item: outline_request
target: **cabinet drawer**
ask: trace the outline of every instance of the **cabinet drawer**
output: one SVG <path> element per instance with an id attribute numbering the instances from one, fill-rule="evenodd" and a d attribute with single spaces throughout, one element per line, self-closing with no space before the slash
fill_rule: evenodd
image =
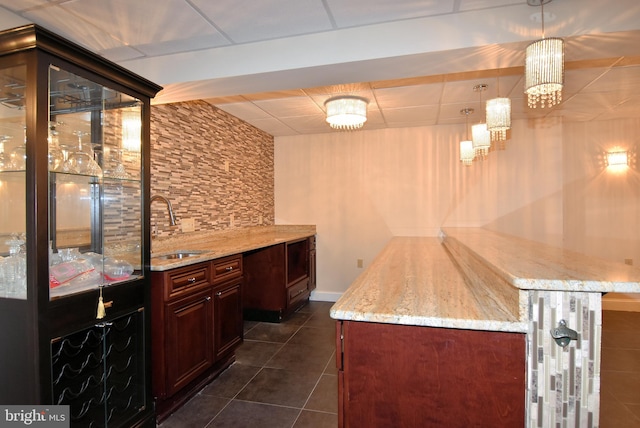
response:
<path id="1" fill-rule="evenodd" d="M 167 273 L 167 277 L 165 280 L 165 298 L 170 299 L 181 295 L 186 292 L 191 292 L 203 288 L 209 287 L 211 283 L 211 271 L 209 263 L 202 263 L 181 268 L 178 268 Z"/>
<path id="2" fill-rule="evenodd" d="M 233 278 L 236 278 L 242 276 L 242 255 L 234 255 L 227 257 L 214 260 L 212 264 L 213 268 L 213 283 L 217 284 Z"/>
<path id="3" fill-rule="evenodd" d="M 309 293 L 308 286 L 309 281 L 307 277 L 306 279 L 302 280 L 287 288 L 287 305 L 288 307 L 296 303 L 309 297 Z"/>

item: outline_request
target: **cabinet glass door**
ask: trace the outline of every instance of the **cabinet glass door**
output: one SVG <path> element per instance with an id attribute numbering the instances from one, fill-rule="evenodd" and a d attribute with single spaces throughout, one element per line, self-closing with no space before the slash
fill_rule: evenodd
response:
<path id="1" fill-rule="evenodd" d="M 141 125 L 142 103 L 137 99 L 51 65 L 49 73 L 49 132 L 48 139 L 50 196 L 49 201 L 49 235 L 50 295 L 52 299 L 137 278 L 142 274 L 142 192 Z"/>
<path id="2" fill-rule="evenodd" d="M 24 100 L 25 92 L 26 66 L 9 67 L 0 70 L 0 298 L 26 299 L 26 174 L 26 112 Z"/>

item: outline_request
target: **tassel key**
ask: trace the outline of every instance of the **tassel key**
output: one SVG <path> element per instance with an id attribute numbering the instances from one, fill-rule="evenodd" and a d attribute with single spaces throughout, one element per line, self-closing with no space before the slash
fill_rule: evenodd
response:
<path id="1" fill-rule="evenodd" d="M 98 303 L 96 319 L 103 319 L 106 315 L 105 306 L 103 302 L 102 290 L 102 286 L 98 289 L 100 290 L 100 294 Z"/>

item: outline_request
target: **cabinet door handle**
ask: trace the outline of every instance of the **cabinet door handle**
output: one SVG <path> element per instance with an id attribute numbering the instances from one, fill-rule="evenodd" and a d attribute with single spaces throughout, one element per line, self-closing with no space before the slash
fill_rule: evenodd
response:
<path id="1" fill-rule="evenodd" d="M 204 300 L 207 302 L 209 302 L 211 299 L 210 295 L 209 297 L 208 295 Z"/>
<path id="2" fill-rule="evenodd" d="M 194 277 L 190 277 L 192 278 L 188 278 L 187 281 L 188 282 L 192 284 L 196 282 L 196 278 Z"/>
<path id="3" fill-rule="evenodd" d="M 222 291 L 221 293 L 220 291 L 216 293 L 216 296 L 221 296 L 222 295 Z"/>
<path id="4" fill-rule="evenodd" d="M 228 271 L 232 271 L 233 269 L 233 267 L 231 266 L 229 266 L 224 270 Z"/>

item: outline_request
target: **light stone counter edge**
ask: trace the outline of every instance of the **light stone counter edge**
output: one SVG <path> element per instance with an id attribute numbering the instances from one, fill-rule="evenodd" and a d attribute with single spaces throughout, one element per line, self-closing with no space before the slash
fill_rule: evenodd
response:
<path id="1" fill-rule="evenodd" d="M 167 238 L 157 238 L 152 241 L 151 271 L 164 271 L 176 268 L 213 260 L 237 254 L 286 242 L 290 242 L 316 235 L 316 225 L 274 225 L 272 226 L 259 226 L 212 232 L 196 232 L 182 234 Z M 178 251 L 195 251 L 203 253 L 182 259 L 166 260 L 159 260 L 157 256 L 173 253 Z"/>

